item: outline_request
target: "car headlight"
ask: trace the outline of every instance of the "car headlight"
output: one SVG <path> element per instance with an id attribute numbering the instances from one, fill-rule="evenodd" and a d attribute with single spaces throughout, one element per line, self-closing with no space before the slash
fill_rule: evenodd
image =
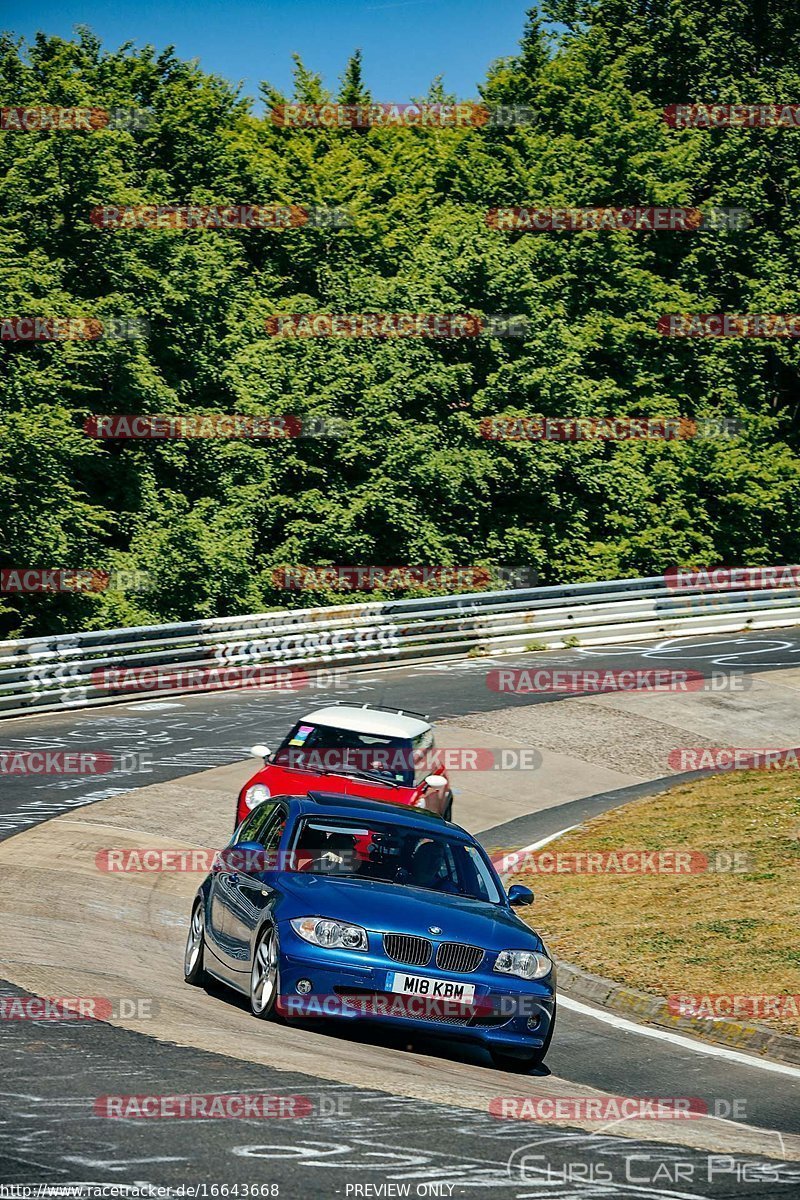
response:
<path id="1" fill-rule="evenodd" d="M 368 950 L 368 944 L 366 930 L 360 926 L 347 924 L 334 920 L 317 917 L 295 918 L 290 921 L 291 926 L 300 937 L 312 944 L 328 948 L 341 948 L 351 950 Z"/>
<path id="2" fill-rule="evenodd" d="M 251 809 L 263 801 L 270 798 L 271 793 L 268 787 L 262 783 L 256 783 L 247 789 L 244 795 L 244 802 L 247 808 Z"/>
<path id="3" fill-rule="evenodd" d="M 542 978 L 551 972 L 552 962 L 546 955 L 528 950 L 503 950 L 498 954 L 493 971 L 517 976 L 524 979 L 530 980 Z"/>

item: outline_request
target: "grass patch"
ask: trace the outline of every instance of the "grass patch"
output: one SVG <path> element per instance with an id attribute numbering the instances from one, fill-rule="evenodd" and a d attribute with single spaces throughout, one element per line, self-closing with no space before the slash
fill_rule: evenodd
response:
<path id="1" fill-rule="evenodd" d="M 713 856 L 745 851 L 751 858 L 744 871 L 712 871 L 690 874 L 561 874 L 523 871 L 513 879 L 534 888 L 537 900 L 525 917 L 545 938 L 556 956 L 615 981 L 662 996 L 674 994 L 800 995 L 800 777 L 790 770 L 767 774 L 757 771 L 729 773 L 679 786 L 660 796 L 639 800 L 590 821 L 546 849 L 563 853 L 634 850 L 685 850 Z M 794 1017 L 758 1017 L 779 1030 L 800 1036 L 800 1020 Z"/>

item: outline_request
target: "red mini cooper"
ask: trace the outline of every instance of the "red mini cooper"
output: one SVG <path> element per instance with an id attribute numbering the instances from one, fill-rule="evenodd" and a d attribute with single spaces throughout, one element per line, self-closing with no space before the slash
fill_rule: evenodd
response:
<path id="1" fill-rule="evenodd" d="M 251 753 L 264 757 L 264 765 L 246 784 L 239 794 L 236 812 L 236 828 L 253 807 L 274 795 L 303 795 L 311 791 L 344 794 L 426 809 L 451 819 L 453 798 L 448 779 L 437 757 L 432 726 L 422 714 L 339 705 L 318 709 L 297 722 L 274 753 L 267 746 L 253 746 Z"/>

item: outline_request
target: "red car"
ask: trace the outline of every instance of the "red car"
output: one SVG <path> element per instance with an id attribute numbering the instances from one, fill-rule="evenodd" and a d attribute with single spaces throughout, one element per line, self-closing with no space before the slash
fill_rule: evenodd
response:
<path id="1" fill-rule="evenodd" d="M 313 711 L 295 725 L 275 752 L 264 746 L 253 746 L 251 754 L 263 756 L 265 765 L 244 786 L 239 795 L 236 812 L 236 828 L 253 807 L 274 795 L 305 795 L 311 790 L 350 795 L 427 809 L 451 819 L 453 798 L 447 775 L 438 763 L 432 726 L 421 714 L 336 705 Z"/>

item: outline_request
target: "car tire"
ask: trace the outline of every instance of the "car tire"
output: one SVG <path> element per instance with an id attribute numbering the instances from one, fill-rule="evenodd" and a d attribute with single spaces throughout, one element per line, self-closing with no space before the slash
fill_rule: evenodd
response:
<path id="1" fill-rule="evenodd" d="M 549 1050 L 556 1023 L 557 1009 L 554 1005 L 553 1014 L 548 1032 L 543 1045 L 524 1057 L 516 1057 L 498 1050 L 490 1049 L 491 1057 L 496 1068 L 505 1071 L 518 1073 L 527 1071 L 534 1067 L 542 1065 Z"/>
<path id="2" fill-rule="evenodd" d="M 445 820 L 452 821 L 453 793 L 449 792 L 446 799 L 445 807 L 442 814 Z"/>
<path id="3" fill-rule="evenodd" d="M 277 931 L 270 925 L 260 933 L 254 948 L 248 995 L 251 1013 L 259 1019 L 269 1019 L 273 1014 L 279 993 L 279 948 Z"/>
<path id="4" fill-rule="evenodd" d="M 205 939 L 203 901 L 199 897 L 193 906 L 184 957 L 184 981 L 188 984 L 195 986 L 203 986 L 207 979 L 204 967 L 204 959 Z"/>

